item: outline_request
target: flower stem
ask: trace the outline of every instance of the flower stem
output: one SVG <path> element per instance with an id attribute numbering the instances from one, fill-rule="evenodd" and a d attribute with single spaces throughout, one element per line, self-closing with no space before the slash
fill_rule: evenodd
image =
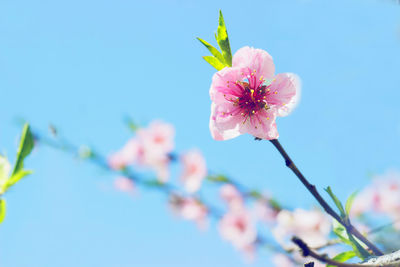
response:
<path id="1" fill-rule="evenodd" d="M 270 141 L 280 153 L 284 159 L 287 167 L 291 169 L 293 173 L 297 176 L 302 183 L 307 189 L 314 197 L 326 212 L 330 215 L 346 228 L 346 230 L 352 234 L 364 243 L 375 255 L 379 256 L 383 254 L 379 249 L 356 229 L 350 222 L 350 220 L 345 220 L 339 216 L 337 212 L 334 211 L 331 207 L 322 197 L 319 193 L 314 185 L 309 183 L 307 179 L 302 174 L 286 152 L 277 139 L 271 140 Z"/>

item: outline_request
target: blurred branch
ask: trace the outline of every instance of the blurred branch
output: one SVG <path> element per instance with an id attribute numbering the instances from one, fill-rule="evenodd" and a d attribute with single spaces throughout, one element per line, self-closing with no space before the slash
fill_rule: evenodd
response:
<path id="1" fill-rule="evenodd" d="M 87 147 L 82 149 L 83 146 L 77 146 L 56 134 L 57 140 L 49 138 L 39 133 L 39 131 L 33 131 L 34 138 L 37 142 L 55 149 L 89 161 L 100 168 L 110 173 L 121 175 L 131 180 L 137 184 L 147 188 L 157 190 L 169 196 L 178 196 L 183 194 L 180 189 L 174 185 L 168 182 L 164 183 L 160 182 L 156 179 L 144 179 L 133 172 L 133 170 L 126 168 L 122 170 L 117 170 L 113 169 L 109 166 L 105 157 Z M 255 244 L 259 246 L 263 246 L 273 251 L 287 254 L 290 253 L 281 247 L 272 245 L 273 241 L 268 240 L 258 233 L 257 239 Z M 207 210 L 210 217 L 214 219 L 219 220 L 223 215 L 222 211 L 212 205 L 197 197 L 194 197 L 196 201 L 199 201 Z M 235 185 L 239 184 L 230 179 L 225 182 Z M 247 196 L 250 196 L 256 199 L 261 198 L 260 196 L 251 196 L 249 192 Z M 173 155 L 170 160 L 177 160 L 177 155 Z M 50 132 L 54 133 L 55 129 Z M 241 189 L 245 188 L 241 185 Z"/>
<path id="2" fill-rule="evenodd" d="M 392 226 L 397 223 L 400 222 L 400 218 L 399 218 L 395 220 L 394 220 L 391 222 L 377 227 L 372 229 L 367 233 L 371 234 L 374 234 L 385 229 L 386 228 Z"/>

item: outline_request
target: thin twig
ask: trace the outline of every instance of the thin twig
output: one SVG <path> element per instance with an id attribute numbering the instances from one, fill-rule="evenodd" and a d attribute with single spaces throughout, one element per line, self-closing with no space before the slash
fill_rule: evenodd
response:
<path id="1" fill-rule="evenodd" d="M 326 212 L 330 215 L 345 227 L 347 231 L 351 233 L 355 236 L 371 249 L 372 252 L 376 255 L 383 255 L 383 253 L 371 242 L 364 236 L 351 224 L 349 220 L 346 221 L 341 218 L 330 206 L 322 197 L 319 193 L 314 185 L 309 183 L 308 181 L 299 170 L 286 152 L 277 139 L 271 140 L 270 141 L 275 147 L 283 157 L 285 160 L 286 166 L 291 169 L 293 173 L 297 176 L 302 183 L 307 189 L 314 197 Z"/>
<path id="2" fill-rule="evenodd" d="M 372 229 L 368 232 L 370 234 L 374 234 L 388 227 L 392 226 L 397 223 L 400 222 L 400 218 L 398 218 L 396 219 L 391 222 L 377 227 Z"/>
<path id="3" fill-rule="evenodd" d="M 291 239 L 301 250 L 304 257 L 310 256 L 315 259 L 322 262 L 327 263 L 334 266 L 341 267 L 378 267 L 376 266 L 385 267 L 399 267 L 398 263 L 379 264 L 379 265 L 372 264 L 352 263 L 345 263 L 336 261 L 330 258 L 325 254 L 319 254 L 309 248 L 307 244 L 301 239 L 295 236 Z"/>

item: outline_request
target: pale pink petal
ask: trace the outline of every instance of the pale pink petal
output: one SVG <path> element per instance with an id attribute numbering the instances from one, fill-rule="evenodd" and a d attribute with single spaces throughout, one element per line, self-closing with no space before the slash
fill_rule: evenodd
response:
<path id="1" fill-rule="evenodd" d="M 240 192 L 234 185 L 230 184 L 225 184 L 221 186 L 220 191 L 220 195 L 222 199 L 226 202 L 228 206 L 232 209 L 236 207 L 243 207 L 244 202 L 242 194 Z"/>
<path id="2" fill-rule="evenodd" d="M 254 136 L 259 138 L 268 140 L 277 139 L 279 136 L 276 125 L 275 120 L 276 116 L 274 110 L 270 109 L 271 110 L 262 110 L 253 116 L 249 116 L 245 122 L 240 124 L 239 132 L 243 134 L 244 133 L 248 133 Z"/>
<path id="3" fill-rule="evenodd" d="M 212 83 L 209 91 L 211 100 L 216 103 L 223 103 L 227 101 L 225 100 L 233 97 L 237 97 L 241 95 L 241 89 L 234 83 L 243 80 L 244 76 L 242 73 L 244 70 L 240 68 L 225 68 L 215 73 L 212 79 Z"/>
<path id="4" fill-rule="evenodd" d="M 107 162 L 108 166 L 113 169 L 116 170 L 122 169 L 127 166 L 127 163 L 125 159 L 121 153 L 117 152 L 115 153 L 114 153 L 108 157 Z"/>
<path id="5" fill-rule="evenodd" d="M 267 203 L 264 201 L 256 201 L 254 204 L 253 209 L 253 213 L 255 218 L 260 221 L 268 223 L 271 223 L 275 221 L 278 212 L 274 209 Z"/>
<path id="6" fill-rule="evenodd" d="M 223 216 L 219 223 L 219 229 L 221 236 L 225 239 L 229 241 L 238 249 L 242 250 L 251 245 L 256 241 L 257 233 L 256 229 L 249 215 L 245 209 L 239 210 L 231 211 Z"/>
<path id="7" fill-rule="evenodd" d="M 372 210 L 373 208 L 373 191 L 368 188 L 368 190 L 365 190 L 357 194 L 354 200 L 350 210 L 350 215 L 356 217 L 362 215 L 362 214 Z"/>
<path id="8" fill-rule="evenodd" d="M 157 177 L 160 182 L 164 183 L 168 182 L 170 176 L 169 165 L 169 160 L 167 159 L 163 160 L 160 160 L 162 161 L 152 163 L 151 167 L 155 170 Z"/>
<path id="9" fill-rule="evenodd" d="M 275 68 L 272 57 L 265 51 L 260 49 L 257 49 L 247 46 L 240 49 L 234 54 L 232 62 L 232 67 L 244 67 L 249 68 L 253 71 L 255 70 L 257 74 L 267 80 L 271 80 L 274 76 Z"/>
<path id="10" fill-rule="evenodd" d="M 294 248 L 294 246 L 290 239 L 294 234 L 302 239 L 311 247 L 316 247 L 325 245 L 328 240 L 328 236 L 331 230 L 331 220 L 325 214 L 318 210 L 309 210 L 297 209 L 292 212 L 287 210 L 280 211 L 276 219 L 277 225 L 273 228 L 272 232 L 276 240 L 284 247 L 288 249 Z"/>
<path id="11" fill-rule="evenodd" d="M 171 200 L 170 204 L 172 204 L 173 211 L 178 215 L 182 217 L 183 219 L 193 221 L 197 224 L 199 228 L 205 230 L 208 224 L 207 219 L 208 211 L 206 207 L 196 199 L 190 197 L 186 198 L 177 197 Z"/>
<path id="12" fill-rule="evenodd" d="M 160 121 L 154 121 L 146 128 L 142 128 L 137 131 L 137 135 L 140 141 L 143 145 L 147 153 L 158 154 L 165 154 L 171 152 L 174 148 L 174 141 L 175 131 L 173 125 Z"/>
<path id="13" fill-rule="evenodd" d="M 228 112 L 233 109 L 233 105 L 231 103 L 227 103 L 222 105 L 218 105 L 212 102 L 211 108 L 210 125 L 209 125 L 212 136 L 215 140 L 226 140 L 234 138 L 240 135 L 239 129 L 242 118 L 238 116 L 230 116 Z"/>
<path id="14" fill-rule="evenodd" d="M 132 180 L 126 177 L 120 176 L 121 177 L 117 177 L 114 181 L 114 187 L 118 190 L 124 192 L 133 192 L 134 188 L 134 184 Z"/>
<path id="15" fill-rule="evenodd" d="M 278 267 L 295 267 L 295 265 L 291 259 L 285 255 L 280 253 L 276 254 L 275 254 L 272 260 L 275 266 Z"/>
<path id="16" fill-rule="evenodd" d="M 269 105 L 273 105 L 276 106 L 279 116 L 287 116 L 297 105 L 299 101 L 300 97 L 301 84 L 300 83 L 300 78 L 296 75 L 292 73 L 282 73 L 276 75 L 271 83 L 270 88 L 272 94 L 268 96 L 267 100 Z"/>
<path id="17" fill-rule="evenodd" d="M 120 151 L 116 152 L 108 157 L 108 165 L 113 169 L 117 169 L 115 170 L 121 169 L 131 164 L 135 163 L 139 156 L 141 147 L 137 139 L 133 138 L 131 138 L 123 147 Z"/>
<path id="18" fill-rule="evenodd" d="M 205 178 L 207 174 L 207 170 L 206 163 L 204 158 L 200 152 L 196 150 L 193 150 L 186 153 L 181 156 L 181 160 L 183 167 L 183 171 L 181 177 L 181 181 L 182 181 L 187 192 L 193 193 L 199 190 L 202 182 L 204 178 Z"/>

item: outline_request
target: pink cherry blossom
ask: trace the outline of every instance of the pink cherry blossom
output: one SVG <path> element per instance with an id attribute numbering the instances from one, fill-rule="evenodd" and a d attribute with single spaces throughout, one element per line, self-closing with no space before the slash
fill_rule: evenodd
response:
<path id="1" fill-rule="evenodd" d="M 174 196 L 170 202 L 172 208 L 175 213 L 176 214 L 184 219 L 196 222 L 200 229 L 205 229 L 207 226 L 207 221 L 208 209 L 200 202 L 196 199 L 191 197 L 185 197 L 187 198 L 182 197 Z"/>
<path id="2" fill-rule="evenodd" d="M 137 139 L 133 138 L 131 138 L 123 147 L 122 149 L 108 157 L 108 164 L 112 169 L 116 169 L 116 170 L 125 168 L 125 167 L 134 163 L 137 159 L 139 155 L 140 151 L 140 145 Z"/>
<path id="3" fill-rule="evenodd" d="M 190 193 L 194 193 L 200 189 L 203 180 L 207 174 L 207 170 L 206 163 L 204 158 L 200 152 L 196 150 L 193 150 L 186 153 L 181 156 L 181 160 L 183 167 L 183 171 L 181 176 L 181 180 L 183 183 L 186 191 Z"/>
<path id="4" fill-rule="evenodd" d="M 370 187 L 358 193 L 353 201 L 353 203 L 350 210 L 350 215 L 353 216 L 359 216 L 373 209 L 375 192 Z"/>
<path id="5" fill-rule="evenodd" d="M 287 248 L 294 248 L 294 246 L 290 239 L 293 235 L 295 235 L 301 238 L 311 247 L 316 247 L 325 245 L 328 240 L 328 236 L 331 230 L 331 221 L 325 214 L 318 210 L 309 210 L 297 209 L 292 212 L 287 210 L 280 211 L 276 220 L 277 224 L 272 231 L 275 238 L 281 245 Z"/>
<path id="6" fill-rule="evenodd" d="M 230 209 L 241 208 L 243 207 L 244 203 L 243 197 L 241 193 L 234 185 L 230 184 L 224 184 L 220 189 L 220 195 L 222 199 L 223 199 Z"/>
<path id="7" fill-rule="evenodd" d="M 142 128 L 137 131 L 137 137 L 139 142 L 141 146 L 137 160 L 138 164 L 146 168 L 151 168 L 155 170 L 160 181 L 165 182 L 169 179 L 169 161 L 170 163 L 169 155 L 172 151 L 174 147 L 174 140 L 175 132 L 174 127 L 170 124 L 159 121 L 154 121 L 146 128 Z"/>
<path id="8" fill-rule="evenodd" d="M 146 157 L 150 160 L 154 157 L 158 157 L 160 154 L 162 155 L 170 153 L 174 148 L 174 140 L 175 132 L 174 128 L 171 124 L 165 123 L 161 121 L 154 121 L 146 128 L 140 128 L 137 132 L 137 136 L 143 146 L 146 153 Z"/>
<path id="9" fill-rule="evenodd" d="M 119 170 L 131 165 L 153 170 L 157 175 L 158 179 L 162 182 L 166 182 L 169 178 L 170 174 L 169 170 L 170 158 L 170 154 L 174 148 L 174 138 L 175 132 L 174 127 L 170 124 L 159 121 L 154 121 L 146 128 L 137 129 L 136 136 L 130 139 L 124 146 L 124 147 L 117 152 L 111 155 L 108 159 L 108 165 L 113 169 Z"/>
<path id="10" fill-rule="evenodd" d="M 126 177 L 122 176 L 118 177 L 114 180 L 114 187 L 118 190 L 124 192 L 132 193 L 133 192 L 135 187 L 133 181 L 130 179 Z"/>
<path id="11" fill-rule="evenodd" d="M 386 215 L 393 220 L 398 220 L 400 217 L 400 173 L 397 171 L 389 171 L 384 174 L 374 177 L 373 183 L 367 187 L 357 195 L 354 201 L 352 211 L 352 215 L 359 215 L 366 212 L 371 211 L 381 213 Z"/>
<path id="12" fill-rule="evenodd" d="M 278 212 L 278 211 L 271 206 L 268 202 L 263 200 L 259 200 L 254 202 L 252 212 L 253 210 L 254 217 L 258 220 L 266 223 L 270 223 L 275 222 Z"/>
<path id="13" fill-rule="evenodd" d="M 243 47 L 237 51 L 233 57 L 232 67 L 227 67 L 219 71 L 213 76 L 210 91 L 210 96 L 212 100 L 210 122 L 210 129 L 212 137 L 217 140 L 225 140 L 233 138 L 245 133 L 248 133 L 256 137 L 269 140 L 278 138 L 278 133 L 275 122 L 276 116 L 287 116 L 299 101 L 300 82 L 297 75 L 290 73 L 285 73 L 274 75 L 275 68 L 271 56 L 264 50 L 247 47 Z"/>
<path id="14" fill-rule="evenodd" d="M 225 240 L 229 241 L 238 249 L 244 251 L 253 245 L 256 240 L 257 232 L 254 224 L 249 213 L 244 209 L 239 210 L 235 209 L 236 210 L 231 210 L 223 216 L 219 223 L 219 231 L 221 235 Z"/>

